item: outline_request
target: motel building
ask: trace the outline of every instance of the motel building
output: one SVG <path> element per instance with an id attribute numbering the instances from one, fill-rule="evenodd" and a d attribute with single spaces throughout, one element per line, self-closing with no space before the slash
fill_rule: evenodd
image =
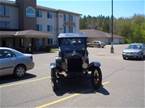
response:
<path id="1" fill-rule="evenodd" d="M 0 47 L 10 47 L 25 52 L 29 51 L 34 52 L 45 50 L 46 51 L 49 47 L 58 45 L 57 44 L 57 37 L 59 33 L 74 33 L 79 32 L 79 24 L 80 14 L 63 10 L 58 10 L 38 5 L 36 0 L 17 0 L 13 1 L 7 0 L 0 0 Z"/>

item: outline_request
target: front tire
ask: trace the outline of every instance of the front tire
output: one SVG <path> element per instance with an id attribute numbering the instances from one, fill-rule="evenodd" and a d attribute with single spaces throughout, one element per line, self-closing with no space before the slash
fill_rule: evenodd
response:
<path id="1" fill-rule="evenodd" d="M 56 92 L 60 90 L 61 88 L 60 79 L 56 77 L 58 76 L 55 74 L 57 74 L 57 70 L 55 69 L 51 69 L 51 76 L 52 88 L 54 92 Z"/>
<path id="2" fill-rule="evenodd" d="M 26 67 L 23 65 L 19 65 L 15 67 L 17 68 L 14 69 L 14 76 L 18 78 L 21 78 L 25 76 L 26 72 Z"/>
<path id="3" fill-rule="evenodd" d="M 125 60 L 129 59 L 127 57 L 123 56 L 123 59 Z"/>
<path id="4" fill-rule="evenodd" d="M 95 69 L 92 71 L 92 84 L 95 89 L 99 89 L 102 85 L 102 73 L 100 68 L 99 67 Z"/>
<path id="5" fill-rule="evenodd" d="M 140 60 L 144 60 L 144 55 L 141 55 Z"/>

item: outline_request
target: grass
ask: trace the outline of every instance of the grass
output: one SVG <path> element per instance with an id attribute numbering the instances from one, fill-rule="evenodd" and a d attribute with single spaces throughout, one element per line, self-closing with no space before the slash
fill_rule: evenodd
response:
<path id="1" fill-rule="evenodd" d="M 54 53 L 58 51 L 58 48 L 51 48 L 50 53 Z"/>

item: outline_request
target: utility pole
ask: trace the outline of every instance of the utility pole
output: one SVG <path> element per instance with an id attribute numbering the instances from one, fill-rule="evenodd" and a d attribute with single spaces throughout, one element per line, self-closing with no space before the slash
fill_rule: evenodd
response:
<path id="1" fill-rule="evenodd" d="M 114 53 L 113 40 L 114 40 L 113 37 L 113 0 L 111 2 L 111 14 L 112 12 L 111 19 L 111 53 Z"/>

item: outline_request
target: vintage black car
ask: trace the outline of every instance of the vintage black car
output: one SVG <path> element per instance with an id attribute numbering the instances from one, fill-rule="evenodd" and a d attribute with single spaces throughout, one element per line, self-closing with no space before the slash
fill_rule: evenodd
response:
<path id="1" fill-rule="evenodd" d="M 51 80 L 53 85 L 53 89 L 54 91 L 59 90 L 61 89 L 62 83 L 61 85 L 62 80 L 71 78 L 75 79 L 76 78 L 85 78 L 82 76 L 88 75 L 90 71 L 91 73 L 91 81 L 93 85 L 94 88 L 97 89 L 101 87 L 102 83 L 102 75 L 99 62 L 95 62 L 89 63 L 88 53 L 87 48 L 87 38 L 84 33 L 62 33 L 58 35 L 59 51 L 58 57 L 55 58 L 55 62 L 50 64 L 51 68 Z"/>

